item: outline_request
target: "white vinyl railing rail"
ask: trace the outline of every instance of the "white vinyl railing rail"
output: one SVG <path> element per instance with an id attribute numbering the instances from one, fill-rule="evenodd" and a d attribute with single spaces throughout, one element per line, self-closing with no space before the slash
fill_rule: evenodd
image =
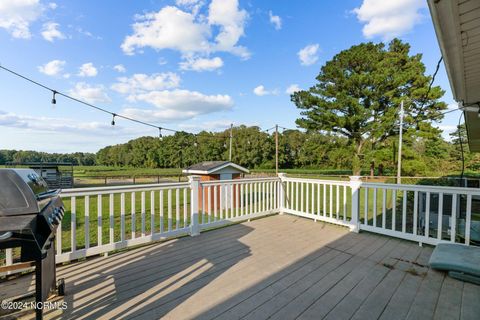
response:
<path id="1" fill-rule="evenodd" d="M 363 183 L 360 192 L 363 199 L 360 203 L 360 229 L 387 235 L 434 245 L 440 242 L 450 241 L 456 243 L 462 243 L 467 245 L 480 243 L 480 190 L 473 188 L 446 187 L 415 185 L 381 184 L 377 183 Z"/>
<path id="2" fill-rule="evenodd" d="M 220 181 L 205 181 L 200 183 L 199 198 L 199 207 L 200 213 L 199 222 L 201 230 L 243 220 L 254 218 L 279 212 L 279 205 L 278 196 L 280 181 L 278 178 L 264 178 L 262 179 L 244 179 Z"/>
<path id="3" fill-rule="evenodd" d="M 282 182 L 284 197 L 282 212 L 345 226 L 346 226 L 356 231 L 357 225 L 356 220 L 352 218 L 352 213 L 351 200 L 357 190 L 351 188 L 350 182 L 325 180 L 308 179 L 288 178 L 282 176 Z"/>
<path id="4" fill-rule="evenodd" d="M 358 177 L 350 177 L 350 181 L 342 181 L 290 178 L 283 174 L 273 178 L 203 181 L 197 176 L 189 176 L 189 182 L 126 186 L 71 189 L 63 190 L 61 195 L 66 207 L 66 214 L 57 232 L 56 249 L 58 263 L 66 262 L 168 238 L 189 234 L 194 236 L 207 229 L 275 213 L 295 215 L 348 227 L 355 232 L 362 230 L 433 245 L 445 241 L 470 245 L 480 243 L 480 189 L 465 188 L 373 183 L 362 183 Z M 4 253 L 6 266 L 14 263 L 15 250 L 7 249 Z"/>
<path id="5" fill-rule="evenodd" d="M 461 243 L 467 245 L 480 244 L 480 190 L 473 188 L 447 187 L 416 185 L 388 184 L 376 183 L 364 183 L 360 181 L 360 177 L 350 177 L 350 181 L 336 181 L 309 179 L 287 178 L 284 174 L 280 174 L 281 183 L 280 196 L 283 200 L 280 204 L 280 212 L 292 214 L 349 227 L 353 231 L 363 230 L 395 237 L 433 245 L 443 242 Z"/>

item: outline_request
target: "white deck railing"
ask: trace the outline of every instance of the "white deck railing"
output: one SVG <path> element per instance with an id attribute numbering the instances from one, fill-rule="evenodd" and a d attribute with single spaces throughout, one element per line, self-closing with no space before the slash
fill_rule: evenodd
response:
<path id="1" fill-rule="evenodd" d="M 364 183 L 361 187 L 363 201 L 359 203 L 361 217 L 359 218 L 360 224 L 360 229 L 424 243 L 435 245 L 440 242 L 447 241 L 469 245 L 473 243 L 478 244 L 480 240 L 480 190 L 473 188 L 445 187 L 416 185 L 381 184 L 375 183 Z"/>
<path id="2" fill-rule="evenodd" d="M 434 245 L 442 241 L 447 241 L 467 244 L 478 243 L 480 235 L 480 189 L 370 183 L 362 183 L 358 177 L 351 177 L 351 181 L 341 181 L 289 178 L 281 174 L 274 178 L 228 180 L 224 181 L 200 181 L 200 177 L 191 176 L 189 182 L 126 186 L 71 189 L 61 191 L 61 195 L 66 206 L 66 214 L 57 232 L 56 249 L 58 262 L 70 261 L 155 241 L 189 234 L 196 235 L 207 229 L 275 213 L 291 214 L 348 227 L 353 231 L 363 230 Z M 15 250 L 8 249 L 5 253 L 7 266 L 14 262 Z"/>

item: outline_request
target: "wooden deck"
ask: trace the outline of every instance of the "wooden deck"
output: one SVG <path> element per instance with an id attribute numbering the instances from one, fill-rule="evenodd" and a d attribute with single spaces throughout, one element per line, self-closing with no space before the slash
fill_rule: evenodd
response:
<path id="1" fill-rule="evenodd" d="M 432 247 L 420 247 L 415 243 L 368 233 L 351 233 L 345 228 L 287 215 L 265 218 L 204 233 L 197 237 L 188 237 L 62 267 L 58 271 L 58 278 L 65 278 L 68 308 L 64 311 L 58 310 L 46 312 L 46 318 L 81 318 L 194 319 L 378 319 L 480 319 L 480 287 L 452 279 L 427 267 Z M 32 278 L 25 278 L 0 284 L 0 299 L 23 292 Z"/>

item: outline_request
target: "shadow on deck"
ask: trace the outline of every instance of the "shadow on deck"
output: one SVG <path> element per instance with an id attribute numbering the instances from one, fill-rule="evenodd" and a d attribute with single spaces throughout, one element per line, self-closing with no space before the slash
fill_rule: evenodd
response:
<path id="1" fill-rule="evenodd" d="M 187 237 L 113 255 L 72 264 L 58 268 L 58 278 L 65 277 L 67 294 L 65 298 L 68 309 L 45 311 L 45 318 L 106 318 L 227 319 L 297 319 L 422 319 L 426 318 L 465 319 L 477 319 L 480 312 L 480 287 L 452 279 L 427 267 L 432 248 L 419 246 L 415 243 L 368 233 L 351 233 L 345 228 L 287 215 L 265 218 L 201 234 L 197 237 Z M 1 299 L 24 291 L 31 282 L 31 276 L 0 285 Z"/>

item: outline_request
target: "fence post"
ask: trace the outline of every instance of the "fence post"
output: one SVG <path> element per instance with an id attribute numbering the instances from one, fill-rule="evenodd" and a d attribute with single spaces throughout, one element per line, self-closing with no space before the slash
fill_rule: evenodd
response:
<path id="1" fill-rule="evenodd" d="M 286 178 L 286 173 L 278 173 L 278 178 L 279 176 L 280 181 L 278 189 L 278 201 L 279 201 L 278 205 L 279 213 L 280 215 L 284 214 L 285 194 L 284 182 L 284 178 Z"/>
<path id="2" fill-rule="evenodd" d="M 351 201 L 351 212 L 350 231 L 357 232 L 358 234 L 359 230 L 359 226 L 360 196 L 360 188 L 362 184 L 361 177 L 359 176 L 350 176 L 350 185 L 352 194 Z"/>
<path id="3" fill-rule="evenodd" d="M 199 221 L 199 198 L 200 176 L 189 176 L 190 189 L 191 195 L 191 211 L 190 234 L 192 236 L 196 236 L 200 234 Z"/>

